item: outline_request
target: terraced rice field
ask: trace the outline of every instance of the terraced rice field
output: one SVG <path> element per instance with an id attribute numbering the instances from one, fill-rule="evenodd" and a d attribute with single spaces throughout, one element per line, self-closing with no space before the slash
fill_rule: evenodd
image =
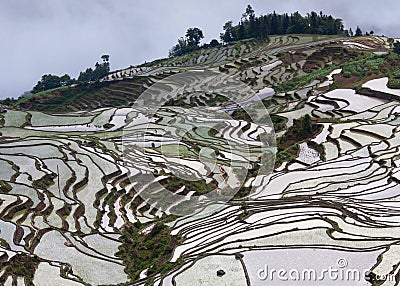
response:
<path id="1" fill-rule="evenodd" d="M 275 92 L 274 88 L 282 83 L 305 75 L 304 65 L 314 53 L 331 46 L 372 53 L 377 50 L 365 45 L 368 40 L 385 49 L 381 38 L 370 37 L 359 43 L 324 37 L 281 36 L 262 44 L 250 42 L 202 51 L 197 54 L 166 60 L 155 66 L 132 67 L 111 73 L 103 82 L 111 81 L 106 93 L 118 97 L 123 106 L 104 107 L 100 100 L 84 109 L 76 104 L 76 112 L 52 114 L 29 110 L 9 110 L 1 115 L 0 160 L 0 285 L 266 285 L 265 268 L 314 269 L 319 273 L 325 268 L 368 270 L 370 282 L 362 275 L 359 281 L 341 280 L 308 281 L 298 285 L 398 285 L 400 272 L 400 139 L 399 120 L 400 100 L 395 100 L 400 90 L 386 88 L 387 78 L 381 77 L 365 81 L 363 87 L 395 96 L 388 98 L 367 96 L 347 88 L 333 88 L 342 71 L 339 62 L 323 76 L 313 78 L 285 92 Z M 310 115 L 309 130 L 305 123 L 301 135 L 286 142 L 275 140 L 291 130 L 302 122 L 307 122 L 305 115 Z M 158 82 L 143 94 L 128 89 L 136 77 L 146 78 L 146 84 Z M 275 156 L 281 160 L 280 151 L 291 155 L 275 166 Z M 217 270 L 223 270 L 225 275 L 217 275 Z M 377 277 L 387 277 L 377 284 Z M 130 95 L 134 104 L 128 104 Z"/>

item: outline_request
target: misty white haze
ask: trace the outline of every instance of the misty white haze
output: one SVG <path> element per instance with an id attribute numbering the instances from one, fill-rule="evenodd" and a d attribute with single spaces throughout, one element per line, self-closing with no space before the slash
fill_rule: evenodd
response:
<path id="1" fill-rule="evenodd" d="M 167 56 L 170 49 L 189 27 L 198 27 L 203 30 L 205 37 L 202 42 L 208 42 L 213 38 L 218 39 L 224 23 L 230 20 L 237 24 L 248 3 L 252 5 L 257 15 L 270 13 L 274 10 L 278 13 L 292 13 L 298 11 L 303 15 L 312 11 L 318 11 L 343 19 L 346 28 L 360 26 L 364 32 L 373 30 L 376 34 L 399 38 L 398 29 L 400 22 L 398 15 L 400 4 L 398 0 L 375 1 L 367 0 L 362 1 L 348 0 L 323 1 L 319 0 L 287 0 L 283 1 L 267 0 L 227 0 L 217 1 L 213 0 L 193 1 L 171 0 L 167 1 L 123 0 L 110 1 L 100 0 L 93 1 L 65 0 L 1 0 L 0 5 L 0 25 L 2 64 L 0 80 L 0 98 L 17 97 L 34 86 L 44 73 L 62 75 L 67 73 L 72 77 L 77 77 L 80 71 L 93 66 L 102 54 L 110 54 L 111 70 L 138 64 Z"/>

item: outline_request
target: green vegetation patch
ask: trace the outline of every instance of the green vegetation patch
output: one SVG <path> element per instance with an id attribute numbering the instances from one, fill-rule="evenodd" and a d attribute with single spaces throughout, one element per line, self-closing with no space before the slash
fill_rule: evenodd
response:
<path id="1" fill-rule="evenodd" d="M 0 278 L 0 284 L 5 286 L 5 282 L 9 276 L 16 277 L 23 277 L 25 280 L 25 285 L 29 286 L 33 286 L 33 280 L 35 272 L 40 262 L 38 257 L 22 253 L 18 253 L 5 262 L 0 262 L 0 269 L 4 270 L 3 274 Z"/>
<path id="2" fill-rule="evenodd" d="M 171 191 L 175 192 L 184 186 L 185 186 L 185 191 L 181 194 L 186 194 L 192 191 L 194 191 L 197 195 L 201 195 L 206 194 L 216 189 L 218 185 L 216 181 L 213 180 L 209 183 L 205 183 L 207 182 L 203 179 L 192 181 L 187 180 L 174 176 L 169 176 L 169 177 L 162 180 L 160 182 L 165 188 Z"/>
<path id="3" fill-rule="evenodd" d="M 277 149 L 278 151 L 276 155 L 275 165 L 276 167 L 280 166 L 283 162 L 287 162 L 292 160 L 296 158 L 298 153 L 299 147 L 299 143 L 314 137 L 316 135 L 321 132 L 322 126 L 311 120 L 311 116 L 307 114 L 301 118 L 293 121 L 293 126 L 291 126 L 283 136 L 277 139 Z M 316 151 L 321 151 L 320 149 Z"/>
<path id="4" fill-rule="evenodd" d="M 385 56 L 369 55 L 368 57 L 352 61 L 343 65 L 342 72 L 344 77 L 348 78 L 352 76 L 356 76 L 357 78 L 361 78 L 365 77 L 370 74 L 379 71 L 386 66 L 387 60 Z"/>
<path id="5" fill-rule="evenodd" d="M 400 88 L 400 57 L 392 52 L 391 54 L 379 55 L 372 55 L 374 54 L 365 55 L 357 60 L 351 61 L 343 65 L 343 69 L 342 73 L 343 77 L 349 79 L 354 84 L 355 82 L 359 84 L 373 78 L 381 77 L 385 76 L 389 77 L 388 88 Z"/>
<path id="6" fill-rule="evenodd" d="M 329 66 L 319 70 L 313 71 L 311 73 L 304 75 L 296 77 L 287 81 L 283 82 L 273 88 L 279 92 L 286 92 L 290 91 L 295 90 L 308 84 L 315 80 L 320 80 L 324 78 L 328 75 L 334 70 L 338 68 L 339 66 L 335 64 Z"/>
<path id="7" fill-rule="evenodd" d="M 284 117 L 273 114 L 273 115 L 270 116 L 273 124 L 274 124 L 274 126 L 275 132 L 279 132 L 285 130 L 288 119 Z"/>
<path id="8" fill-rule="evenodd" d="M 45 175 L 41 178 L 37 180 L 33 181 L 32 185 L 33 187 L 38 189 L 47 190 L 50 186 L 54 184 L 54 179 L 55 179 L 57 175 L 53 173 L 54 174 L 47 174 Z"/>
<path id="9" fill-rule="evenodd" d="M 390 88 L 396 89 L 400 89 L 400 56 L 398 55 L 389 55 L 388 58 L 391 63 L 392 71 L 389 75 L 389 80 L 387 86 Z"/>
<path id="10" fill-rule="evenodd" d="M 131 280 L 134 281 L 138 279 L 140 274 L 143 270 L 148 269 L 147 274 L 149 276 L 158 273 L 165 274 L 176 266 L 180 262 L 174 263 L 170 263 L 169 261 L 172 256 L 174 248 L 179 242 L 180 238 L 177 236 L 172 236 L 170 233 L 170 228 L 161 222 L 157 222 L 148 234 L 141 234 L 139 228 L 144 228 L 140 223 L 136 223 L 125 228 L 120 239 L 122 243 L 116 255 L 121 258 L 126 266 L 125 270 Z"/>
<path id="11" fill-rule="evenodd" d="M 388 87 L 395 88 L 400 88 L 400 65 L 399 56 L 394 54 L 380 55 L 361 53 L 357 56 L 348 58 L 349 60 L 341 64 L 336 63 L 318 70 L 315 70 L 305 75 L 299 76 L 275 86 L 275 90 L 279 92 L 286 92 L 298 89 L 310 83 L 314 80 L 321 80 L 324 78 L 335 69 L 342 68 L 342 73 L 339 75 L 340 79 L 337 85 L 341 86 L 346 83 L 351 84 L 353 88 L 355 84 L 363 83 L 366 80 L 380 76 L 389 76 L 389 80 Z M 330 89 L 335 88 L 335 84 L 333 84 Z"/>

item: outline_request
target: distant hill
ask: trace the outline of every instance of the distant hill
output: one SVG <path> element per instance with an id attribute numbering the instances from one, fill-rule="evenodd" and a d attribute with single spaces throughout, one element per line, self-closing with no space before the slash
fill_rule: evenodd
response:
<path id="1" fill-rule="evenodd" d="M 238 77 L 256 91 L 260 90 L 266 87 L 271 87 L 280 92 L 294 89 L 315 79 L 322 78 L 330 73 L 333 69 L 361 61 L 365 61 L 366 66 L 362 66 L 360 71 L 349 69 L 336 84 L 353 88 L 367 79 L 376 78 L 385 73 L 392 78 L 391 83 L 395 82 L 397 61 L 390 58 L 389 50 L 393 43 L 389 38 L 373 36 L 348 38 L 332 35 L 294 35 L 272 36 L 267 40 L 248 39 L 212 48 L 198 50 L 182 56 L 158 60 L 138 66 L 110 72 L 106 77 L 96 82 L 67 86 L 30 95 L 20 99 L 15 103 L 16 108 L 35 110 L 47 112 L 64 112 L 82 110 L 91 110 L 101 107 L 113 106 L 117 107 L 130 105 L 145 89 L 158 80 L 177 73 L 189 70 L 207 69 L 216 70 Z M 268 65 L 281 60 L 282 64 L 273 67 Z M 379 66 L 375 65 L 380 61 Z"/>

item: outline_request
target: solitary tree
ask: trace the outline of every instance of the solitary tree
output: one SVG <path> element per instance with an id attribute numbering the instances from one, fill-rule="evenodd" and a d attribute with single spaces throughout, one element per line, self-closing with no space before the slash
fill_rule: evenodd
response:
<path id="1" fill-rule="evenodd" d="M 204 38 L 204 36 L 202 30 L 198 28 L 190 28 L 186 31 L 185 38 L 181 37 L 182 38 L 178 39 L 178 43 L 170 49 L 169 54 L 170 57 L 182 55 L 199 49 L 199 46 L 200 40 Z"/>
<path id="2" fill-rule="evenodd" d="M 356 38 L 358 36 L 362 36 L 363 35 L 362 31 L 358 25 L 355 33 Z"/>
<path id="3" fill-rule="evenodd" d="M 194 46 L 198 46 L 200 42 L 200 40 L 204 38 L 203 31 L 198 28 L 194 27 L 196 28 L 189 28 L 186 33 L 186 39 L 188 44 Z"/>
<path id="4" fill-rule="evenodd" d="M 214 39 L 212 39 L 209 44 L 209 47 L 217 47 L 219 44 L 218 40 Z"/>
<path id="5" fill-rule="evenodd" d="M 354 35 L 353 31 L 350 27 L 349 32 L 350 37 L 353 37 Z"/>
<path id="6" fill-rule="evenodd" d="M 220 34 L 220 37 L 223 42 L 226 43 L 232 42 L 234 39 L 234 37 L 233 30 L 234 32 L 233 25 L 232 21 L 229 21 L 224 24 L 223 29 L 225 32 Z"/>
<path id="7" fill-rule="evenodd" d="M 187 49 L 188 45 L 186 39 L 185 39 L 182 37 L 178 39 L 178 43 L 170 49 L 169 54 L 170 57 L 179 56 L 184 54 L 187 52 L 188 48 Z"/>
<path id="8" fill-rule="evenodd" d="M 242 14 L 242 20 L 250 20 L 250 19 L 255 17 L 255 12 L 253 8 L 252 9 L 251 5 L 247 5 L 246 9 L 244 14 Z"/>

